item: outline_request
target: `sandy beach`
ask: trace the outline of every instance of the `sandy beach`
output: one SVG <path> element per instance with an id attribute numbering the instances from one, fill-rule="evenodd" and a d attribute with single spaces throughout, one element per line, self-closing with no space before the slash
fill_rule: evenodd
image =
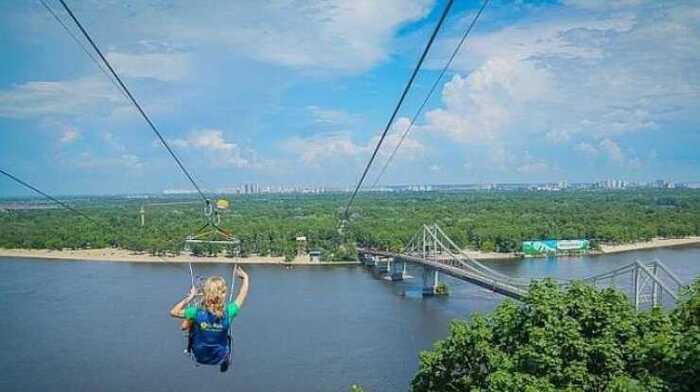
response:
<path id="1" fill-rule="evenodd" d="M 602 254 L 617 253 L 648 249 L 678 246 L 697 244 L 700 243 L 700 236 L 691 236 L 693 237 L 679 238 L 672 238 L 668 239 L 664 238 L 655 238 L 649 241 L 615 245 L 602 245 L 600 246 Z"/>
<path id="2" fill-rule="evenodd" d="M 520 258 L 521 256 L 515 253 L 484 252 L 480 251 L 471 249 L 464 249 L 463 253 L 476 260 L 481 261 L 500 260 Z"/>
<path id="3" fill-rule="evenodd" d="M 357 264 L 357 262 L 329 262 L 313 263 L 309 261 L 308 257 L 298 257 L 290 263 L 284 261 L 284 257 L 258 256 L 253 256 L 242 258 L 233 258 L 220 256 L 212 257 L 201 257 L 185 255 L 173 256 L 153 256 L 146 252 L 138 252 L 122 249 L 91 249 L 71 250 L 67 249 L 59 251 L 55 250 L 33 249 L 0 249 L 0 257 L 33 258 L 56 260 L 104 261 L 113 262 L 152 263 L 184 263 L 191 262 L 196 263 L 259 264 L 284 265 L 330 265 Z M 601 254 L 607 254 L 649 249 L 687 245 L 700 244 L 700 236 L 669 239 L 657 238 L 649 241 L 615 245 L 601 245 Z M 471 250 L 465 250 L 466 254 L 475 259 L 483 261 L 509 259 L 521 257 L 513 253 L 482 252 Z"/>
<path id="4" fill-rule="evenodd" d="M 313 263 L 309 261 L 308 257 L 298 257 L 290 263 L 284 261 L 284 257 L 254 256 L 242 258 L 233 258 L 220 256 L 212 257 L 201 257 L 184 255 L 174 256 L 153 256 L 146 252 L 135 252 L 130 250 L 109 248 L 103 249 L 58 250 L 38 249 L 6 249 L 0 248 L 0 257 L 33 258 L 56 260 L 102 261 L 115 262 L 150 263 L 185 263 L 189 262 L 198 263 L 257 264 L 290 265 L 339 265 L 358 264 L 358 262 L 341 262 L 337 261 L 331 262 Z M 470 250 L 465 250 L 466 254 L 475 259 L 484 261 L 491 260 L 518 258 L 517 254 L 509 253 L 485 252 Z"/>
<path id="5" fill-rule="evenodd" d="M 232 258 L 220 256 L 214 257 L 201 257 L 185 255 L 173 256 L 153 256 L 148 253 L 135 252 L 130 250 L 107 248 L 108 249 L 54 250 L 32 249 L 0 249 L 0 257 L 33 258 L 52 260 L 70 260 L 145 263 L 214 263 L 237 264 L 304 265 L 339 265 L 358 264 L 358 262 L 310 262 L 307 257 L 298 257 L 290 263 L 284 261 L 284 257 L 272 257 L 256 256 Z"/>

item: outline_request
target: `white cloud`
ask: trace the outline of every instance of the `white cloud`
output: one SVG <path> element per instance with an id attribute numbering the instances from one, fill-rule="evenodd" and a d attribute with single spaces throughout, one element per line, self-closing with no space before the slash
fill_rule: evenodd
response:
<path id="1" fill-rule="evenodd" d="M 573 148 L 578 152 L 590 159 L 595 159 L 603 156 L 609 162 L 623 168 L 636 170 L 644 166 L 644 162 L 639 157 L 635 156 L 634 152 L 630 150 L 624 151 L 622 147 L 616 142 L 609 138 L 605 138 L 598 140 L 596 145 L 586 142 L 580 142 Z"/>
<path id="2" fill-rule="evenodd" d="M 83 152 L 66 162 L 79 168 L 89 170 L 111 170 L 116 169 L 139 170 L 143 168 L 143 162 L 140 157 L 132 154 L 122 154 L 115 156 L 94 155 L 93 153 L 89 152 Z"/>
<path id="3" fill-rule="evenodd" d="M 611 10 L 620 9 L 632 6 L 636 6 L 642 4 L 650 2 L 650 0 L 565 0 L 564 2 L 565 4 L 584 9 L 595 10 Z"/>
<path id="4" fill-rule="evenodd" d="M 322 164 L 325 160 L 334 159 L 354 158 L 361 155 L 364 156 L 369 153 L 370 146 L 363 146 L 355 144 L 348 133 L 337 133 L 335 134 L 319 135 L 306 138 L 294 137 L 287 140 L 283 144 L 286 150 L 294 154 L 298 154 L 300 160 L 305 164 L 316 165 Z"/>
<path id="5" fill-rule="evenodd" d="M 545 69 L 537 68 L 532 64 L 512 58 L 499 57 L 490 59 L 465 78 L 457 74 L 443 86 L 442 98 L 445 108 L 433 110 L 427 113 L 428 128 L 445 134 L 456 141 L 469 144 L 490 143 L 499 138 L 500 132 L 512 122 L 515 108 L 524 109 L 529 103 L 539 99 L 544 99 L 551 92 L 551 74 Z"/>
<path id="6" fill-rule="evenodd" d="M 487 150 L 491 164 L 491 169 L 505 173 L 515 172 L 526 175 L 547 173 L 552 170 L 551 165 L 542 159 L 532 156 L 528 150 L 514 152 L 509 151 L 507 147 L 501 144 L 491 145 Z"/>
<path id="7" fill-rule="evenodd" d="M 143 4 L 132 10 L 131 18 L 138 18 L 143 21 L 140 33 L 154 40 L 176 43 L 181 46 L 194 47 L 209 45 L 263 62 L 297 68 L 315 68 L 354 72 L 368 69 L 387 58 L 394 35 L 400 27 L 407 23 L 425 17 L 432 6 L 434 0 L 385 0 L 381 1 L 365 0 L 348 1 L 340 0 L 292 0 L 280 2 L 241 2 L 219 1 L 209 2 L 206 7 L 193 7 L 190 2 L 173 3 L 167 6 Z M 160 23 L 151 23 L 155 17 Z"/>
<path id="8" fill-rule="evenodd" d="M 103 78 L 88 77 L 74 80 L 60 81 L 34 81 L 21 84 L 6 90 L 0 90 L 0 117 L 15 118 L 28 118 L 38 116 L 62 115 L 73 116 L 89 114 L 98 114 L 109 115 L 114 109 L 127 104 L 122 95 L 116 90 L 114 86 Z"/>
<path id="9" fill-rule="evenodd" d="M 675 4 L 664 7 L 637 7 L 638 1 L 599 2 L 607 4 L 604 10 L 589 6 L 593 2 L 577 1 L 576 7 L 589 5 L 585 12 L 575 9 L 541 12 L 535 20 L 508 26 L 501 29 L 473 36 L 457 58 L 454 69 L 459 73 L 443 86 L 442 107 L 427 113 L 427 126 L 463 144 L 511 142 L 528 143 L 534 140 L 545 140 L 556 144 L 571 143 L 575 145 L 583 139 L 592 137 L 599 140 L 632 132 L 651 131 L 692 117 L 697 98 L 692 92 L 700 90 L 700 69 L 696 53 L 700 53 L 700 10 L 693 6 Z"/>
<path id="10" fill-rule="evenodd" d="M 123 152 L 127 149 L 126 148 L 123 144 L 119 142 L 114 134 L 108 131 L 104 131 L 102 135 L 102 140 L 108 145 L 115 149 L 116 151 Z"/>
<path id="11" fill-rule="evenodd" d="M 613 161 L 617 163 L 624 163 L 625 159 L 624 154 L 618 144 L 611 140 L 606 138 L 600 142 L 600 149 L 605 152 L 608 158 Z"/>
<path id="12" fill-rule="evenodd" d="M 635 20 L 630 14 L 612 16 L 608 15 L 603 15 L 595 17 L 578 17 L 558 15 L 531 23 L 514 24 L 492 32 L 472 36 L 465 49 L 461 51 L 455 60 L 453 68 L 463 72 L 467 72 L 477 67 L 485 61 L 492 58 L 506 57 L 524 61 L 551 57 L 592 61 L 600 59 L 604 54 L 600 39 L 588 41 L 578 40 L 566 33 L 581 32 L 623 33 L 630 30 L 634 26 Z M 444 40 L 439 50 L 443 51 L 452 50 L 460 36 L 448 40 Z"/>
<path id="13" fill-rule="evenodd" d="M 536 161 L 532 162 L 527 162 L 521 165 L 516 169 L 518 173 L 526 174 L 530 174 L 541 173 L 545 172 L 549 170 L 549 165 L 542 161 Z"/>
<path id="14" fill-rule="evenodd" d="M 594 146 L 590 144 L 585 142 L 580 142 L 582 143 L 578 143 L 575 147 L 576 151 L 577 151 L 585 155 L 590 158 L 592 158 L 597 157 L 599 153 L 598 149 Z"/>
<path id="15" fill-rule="evenodd" d="M 338 159 L 351 159 L 354 163 L 366 161 L 378 143 L 379 136 L 374 136 L 365 144 L 355 143 L 348 132 L 338 132 L 329 134 L 320 134 L 305 138 L 299 137 L 292 137 L 282 143 L 283 148 L 288 152 L 298 156 L 300 161 L 310 166 L 319 166 L 329 160 Z M 402 133 L 410 121 L 406 118 L 400 118 L 393 124 L 391 132 L 385 139 L 375 161 L 376 166 L 383 165 L 382 159 L 387 159 L 399 141 Z M 422 154 L 425 149 L 424 145 L 417 140 L 408 136 L 404 140 L 394 159 L 394 163 L 402 159 L 412 159 Z"/>
<path id="16" fill-rule="evenodd" d="M 395 119 L 378 153 L 379 157 L 388 158 L 400 141 L 401 144 L 396 154 L 394 159 L 412 159 L 424 153 L 427 148 L 416 138 L 413 135 L 422 130 L 420 127 L 413 126 L 409 134 L 401 141 L 402 136 L 410 125 L 410 119 L 406 117 L 400 117 Z M 373 147 L 379 142 L 379 136 L 375 136 L 370 140 L 369 145 Z"/>
<path id="17" fill-rule="evenodd" d="M 225 140 L 223 131 L 216 129 L 201 129 L 193 131 L 186 139 L 177 139 L 172 141 L 171 144 L 177 147 L 204 151 L 215 166 L 226 167 L 226 166 L 240 168 L 249 167 L 255 163 L 249 159 L 243 157 L 243 153 L 239 145 Z"/>
<path id="18" fill-rule="evenodd" d="M 182 79 L 186 77 L 190 71 L 190 60 L 188 54 L 175 52 L 169 53 L 146 53 L 140 54 L 116 52 L 109 52 L 106 56 L 119 75 L 134 78 L 147 78 L 165 81 L 174 81 Z"/>
<path id="19" fill-rule="evenodd" d="M 320 126 L 335 128 L 346 128 L 355 125 L 359 120 L 358 116 L 347 112 L 343 110 L 321 108 L 321 107 L 315 105 L 311 105 L 306 107 L 314 122 Z"/>
<path id="20" fill-rule="evenodd" d="M 59 141 L 63 144 L 69 144 L 73 142 L 78 139 L 81 135 L 79 131 L 77 129 L 73 128 L 67 128 L 63 133 Z"/>
<path id="21" fill-rule="evenodd" d="M 555 144 L 568 142 L 571 138 L 571 131 L 564 129 L 552 129 L 547 131 L 545 135 L 548 141 Z"/>
<path id="22" fill-rule="evenodd" d="M 644 165 L 644 163 L 640 158 L 636 157 L 632 157 L 627 163 L 628 167 L 631 169 L 636 170 L 641 169 Z"/>

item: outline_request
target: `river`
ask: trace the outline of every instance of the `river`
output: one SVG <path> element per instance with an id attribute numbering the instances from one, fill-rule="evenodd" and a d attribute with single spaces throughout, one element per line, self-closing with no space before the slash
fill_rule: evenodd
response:
<path id="1" fill-rule="evenodd" d="M 449 320 L 493 309 L 504 297 L 463 282 L 448 279 L 451 291 L 450 297 L 423 299 L 409 294 L 419 279 L 393 283 L 378 278 L 360 266 L 328 267 L 300 267 L 289 270 L 274 266 L 249 266 L 248 270 L 252 279 L 249 299 L 233 325 L 234 351 L 232 368 L 223 375 L 214 367 L 197 367 L 183 354 L 184 340 L 176 322 L 168 316 L 169 307 L 186 293 L 189 280 L 187 265 L 33 260 L 0 258 L 0 331 L 0 391 L 171 391 L 175 390 L 240 391 L 346 391 L 353 382 L 363 385 L 367 391 L 406 391 L 418 365 L 418 353 L 431 347 L 434 341 L 447 335 Z M 505 273 L 523 276 L 583 277 L 612 269 L 637 259 L 659 258 L 687 282 L 700 275 L 700 247 L 684 247 L 575 258 L 517 260 L 490 262 L 490 266 Z M 230 274 L 230 267 L 219 265 L 196 266 L 197 274 Z M 418 270 L 408 272 L 420 277 Z"/>

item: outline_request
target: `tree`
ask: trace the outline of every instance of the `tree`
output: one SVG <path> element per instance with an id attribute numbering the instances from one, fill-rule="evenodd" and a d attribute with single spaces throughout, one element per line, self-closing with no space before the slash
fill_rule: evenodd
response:
<path id="1" fill-rule="evenodd" d="M 700 190 L 688 189 L 648 190 L 638 189 L 631 191 L 608 191 L 555 193 L 520 191 L 498 192 L 399 192 L 366 194 L 355 202 L 350 221 L 341 234 L 337 228 L 345 196 L 338 194 L 292 196 L 288 195 L 236 196 L 235 209 L 223 215 L 220 226 L 241 240 L 240 257 L 252 254 L 283 256 L 290 240 L 301 233 L 306 235 L 312 249 L 324 249 L 333 254 L 332 259 L 353 259 L 351 252 L 354 245 L 384 248 L 395 251 L 402 250 L 422 224 L 438 223 L 460 247 L 468 246 L 486 251 L 510 252 L 519 249 L 521 241 L 552 238 L 565 239 L 587 238 L 607 242 L 629 242 L 664 236 L 674 237 L 700 234 Z M 138 214 L 142 201 L 111 197 L 71 200 L 71 204 L 80 209 L 85 208 L 98 225 L 62 209 L 29 209 L 0 214 L 0 248 L 87 248 L 114 247 L 157 254 L 176 253 L 184 248 L 181 240 L 202 225 L 201 205 L 178 203 L 192 200 L 164 197 L 149 208 L 145 227 L 140 226 Z M 200 255 L 220 254 L 224 248 L 200 246 L 195 252 Z"/>
<path id="2" fill-rule="evenodd" d="M 481 391 L 551 391 L 559 390 L 608 391 L 692 391 L 700 381 L 700 279 L 690 289 L 682 303 L 671 314 L 658 308 L 642 312 L 635 311 L 623 293 L 611 289 L 599 290 L 578 282 L 565 291 L 550 281 L 534 283 L 521 306 L 507 299 L 489 316 L 474 315 L 469 321 L 452 321 L 448 338 L 436 343 L 432 351 L 420 355 L 420 368 L 412 383 L 412 391 L 446 391 L 450 390 Z"/>

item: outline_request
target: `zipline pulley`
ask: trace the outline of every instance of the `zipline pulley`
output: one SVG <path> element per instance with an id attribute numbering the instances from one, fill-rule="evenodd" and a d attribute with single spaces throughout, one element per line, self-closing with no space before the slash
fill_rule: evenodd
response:
<path id="1" fill-rule="evenodd" d="M 206 222 L 202 227 L 193 234 L 189 235 L 185 238 L 185 250 L 190 251 L 190 245 L 195 244 L 206 244 L 227 246 L 234 247 L 239 245 L 240 241 L 229 232 L 220 227 L 221 222 L 220 205 L 226 205 L 228 208 L 228 203 L 217 202 L 216 209 L 211 201 L 208 198 L 205 203 L 204 214 Z"/>

